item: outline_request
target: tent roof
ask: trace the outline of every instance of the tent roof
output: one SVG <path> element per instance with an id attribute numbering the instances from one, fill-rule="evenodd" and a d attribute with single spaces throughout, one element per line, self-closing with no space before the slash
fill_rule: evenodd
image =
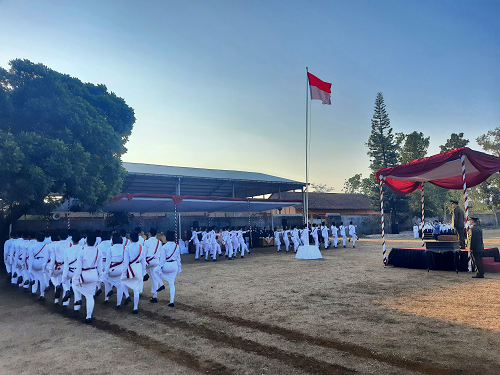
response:
<path id="1" fill-rule="evenodd" d="M 157 213 L 174 212 L 174 202 L 177 206 L 175 211 L 180 212 L 261 212 L 296 205 L 302 201 L 294 200 L 270 199 L 248 199 L 238 198 L 216 197 L 180 196 L 161 194 L 128 194 L 124 193 L 114 198 L 104 208 L 104 212 L 126 212 L 149 213 Z"/>
<path id="2" fill-rule="evenodd" d="M 180 194 L 185 195 L 227 197 L 233 197 L 243 198 L 298 189 L 302 189 L 305 185 L 304 183 L 261 173 L 238 171 L 181 167 L 156 165 L 137 163 L 129 163 L 123 162 L 123 167 L 127 170 L 128 174 L 123 183 L 122 192 L 127 193 L 178 194 L 177 189 L 180 185 Z"/>
<path id="3" fill-rule="evenodd" d="M 388 168 L 381 169 L 376 172 L 376 177 L 379 182 L 382 177 L 386 185 L 394 191 L 400 194 L 408 194 L 421 187 L 423 182 L 429 182 L 435 185 L 448 189 L 463 189 L 461 156 L 465 155 L 465 170 L 467 187 L 472 187 L 477 185 L 484 181 L 494 173 L 500 171 L 500 157 L 495 156 L 472 150 L 466 147 L 462 147 L 454 150 L 420 159 L 416 159 L 406 164 Z"/>

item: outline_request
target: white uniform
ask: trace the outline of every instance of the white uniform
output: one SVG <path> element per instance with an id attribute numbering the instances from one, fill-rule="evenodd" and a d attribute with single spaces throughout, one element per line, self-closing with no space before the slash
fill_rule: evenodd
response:
<path id="1" fill-rule="evenodd" d="M 124 261 L 126 268 L 124 269 L 121 277 L 122 281 L 122 285 L 134 291 L 134 310 L 138 310 L 139 296 L 143 289 L 143 277 L 146 272 L 146 253 L 142 246 L 136 242 L 130 242 L 130 244 L 125 248 Z"/>
<path id="2" fill-rule="evenodd" d="M 63 289 L 65 296 L 70 293 L 72 279 L 75 273 L 76 267 L 77 258 L 78 254 L 83 248 L 77 244 L 70 244 L 69 248 L 67 248 L 64 256 L 64 260 L 62 280 Z M 66 306 L 69 305 L 69 299 L 62 304 Z M 80 306 L 77 305 L 73 307 L 75 310 L 79 310 Z"/>
<path id="3" fill-rule="evenodd" d="M 112 285 L 106 280 L 105 276 L 105 272 L 104 272 L 107 261 L 107 256 L 108 250 L 111 246 L 111 240 L 98 241 L 100 243 L 95 245 L 99 250 L 101 254 L 101 260 L 102 258 L 101 266 L 100 279 L 97 284 L 97 287 L 100 288 L 102 282 L 104 285 L 104 296 L 105 296 L 104 300 L 107 301 L 109 300 L 108 292 L 109 294 L 112 289 Z"/>
<path id="4" fill-rule="evenodd" d="M 129 297 L 128 291 L 126 287 L 122 285 L 121 276 L 126 266 L 124 262 L 125 248 L 122 244 L 115 244 L 108 248 L 106 255 L 106 263 L 104 269 L 103 281 L 104 280 L 117 289 L 117 306 L 120 306 L 122 301 L 123 295 Z"/>
<path id="5" fill-rule="evenodd" d="M 343 245 L 345 248 L 346 244 L 346 227 L 344 225 L 340 225 L 340 235 L 342 236 L 343 240 Z"/>
<path id="6" fill-rule="evenodd" d="M 192 236 L 190 240 L 188 241 L 190 242 L 192 241 L 195 246 L 196 249 L 195 254 L 195 259 L 199 259 L 203 252 L 202 246 L 198 238 L 198 234 L 202 232 L 200 232 L 192 231 Z"/>
<path id="7" fill-rule="evenodd" d="M 162 245 L 160 241 L 154 237 L 152 237 L 145 241 L 144 247 L 146 252 L 146 269 L 150 269 L 151 283 L 151 293 L 153 294 L 153 298 L 157 298 L 157 291 L 160 286 L 163 285 L 161 278 L 157 269 L 160 263 L 160 257 L 161 249 Z"/>
<path id="8" fill-rule="evenodd" d="M 319 231 L 318 227 L 315 227 L 311 228 L 311 233 L 313 238 L 315 242 L 315 246 L 319 248 L 318 229 Z"/>
<path id="9" fill-rule="evenodd" d="M 7 272 L 8 273 L 12 273 L 11 251 L 11 249 L 15 240 L 13 238 L 9 238 L 4 244 L 4 262 Z"/>
<path id="10" fill-rule="evenodd" d="M 328 228 L 327 226 L 323 226 L 321 229 L 322 236 L 324 240 L 324 246 L 326 250 L 329 246 L 329 241 Z"/>
<path id="11" fill-rule="evenodd" d="M 62 288 L 63 278 L 62 280 L 65 255 L 66 250 L 70 247 L 71 244 L 64 240 L 60 241 L 52 242 L 49 252 L 50 261 L 47 265 L 46 269 L 55 287 L 55 303 L 59 303 L 59 298 L 62 292 Z"/>
<path id="12" fill-rule="evenodd" d="M 274 233 L 274 243 L 277 248 L 278 253 L 280 250 L 281 243 L 280 238 L 280 232 L 276 230 Z"/>
<path id="13" fill-rule="evenodd" d="M 162 278 L 168 282 L 170 291 L 170 304 L 174 304 L 175 292 L 175 279 L 178 273 L 181 273 L 182 269 L 179 246 L 174 242 L 167 242 L 161 249 L 160 260 L 160 264 L 159 271 Z"/>
<path id="14" fill-rule="evenodd" d="M 333 243 L 335 248 L 337 248 L 338 240 L 338 228 L 334 225 L 332 225 L 331 228 L 333 239 Z"/>
<path id="15" fill-rule="evenodd" d="M 290 232 L 290 230 L 285 230 L 281 233 L 283 233 L 283 239 L 285 247 L 286 252 L 290 251 L 289 250 L 289 246 L 290 244 L 288 235 Z"/>
<path id="16" fill-rule="evenodd" d="M 44 291 L 46 286 L 47 286 L 45 278 L 45 269 L 49 256 L 48 244 L 43 242 L 35 242 L 37 243 L 30 247 L 29 252 L 28 266 L 29 272 L 34 278 L 35 282 L 32 287 L 32 293 L 35 294 L 38 288 L 38 282 L 40 285 L 40 299 L 44 299 Z"/>
<path id="17" fill-rule="evenodd" d="M 349 226 L 349 235 L 352 237 L 353 247 L 355 247 L 355 242 L 357 237 L 355 231 L 355 226 L 351 224 Z"/>
<path id="18" fill-rule="evenodd" d="M 301 238 L 300 238 L 303 245 L 309 245 L 309 228 L 305 228 L 301 230 Z"/>
<path id="19" fill-rule="evenodd" d="M 294 228 L 292 232 L 292 241 L 294 245 L 294 252 L 296 253 L 298 249 L 300 243 L 299 234 L 299 230 L 296 228 Z"/>
<path id="20" fill-rule="evenodd" d="M 76 268 L 72 280 L 75 302 L 82 300 L 82 295 L 84 295 L 86 300 L 86 308 L 87 312 L 86 319 L 91 319 L 94 306 L 94 294 L 95 296 L 97 282 L 99 281 L 102 270 L 102 253 L 94 246 L 85 246 L 77 255 Z"/>
<path id="21" fill-rule="evenodd" d="M 245 250 L 248 254 L 249 251 L 247 246 L 243 237 L 243 233 L 247 233 L 249 231 L 245 231 L 239 230 L 237 233 L 238 240 L 241 250 L 241 257 L 244 257 Z"/>
<path id="22" fill-rule="evenodd" d="M 233 256 L 233 247 L 231 239 L 231 236 L 229 231 L 224 231 L 222 234 L 222 240 L 225 247 L 225 256 L 229 258 L 232 258 Z"/>

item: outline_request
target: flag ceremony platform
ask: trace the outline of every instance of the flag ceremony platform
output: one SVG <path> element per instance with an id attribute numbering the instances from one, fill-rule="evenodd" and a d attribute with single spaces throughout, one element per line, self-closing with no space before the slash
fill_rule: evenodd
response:
<path id="1" fill-rule="evenodd" d="M 468 249 L 459 249 L 449 244 L 445 246 L 444 241 L 434 241 L 437 243 L 442 242 L 441 247 L 433 247 L 434 243 L 429 247 L 392 248 L 388 256 L 388 265 L 396 267 L 433 270 L 456 271 L 468 271 Z M 485 272 L 494 273 L 500 273 L 500 255 L 498 247 L 485 247 L 483 254 L 483 263 Z"/>

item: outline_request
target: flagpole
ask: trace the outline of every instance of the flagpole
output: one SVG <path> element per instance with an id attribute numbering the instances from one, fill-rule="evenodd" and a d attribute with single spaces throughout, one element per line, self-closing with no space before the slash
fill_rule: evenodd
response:
<path id="1" fill-rule="evenodd" d="M 308 235 L 307 236 L 308 241 L 307 245 L 309 245 L 309 237 L 308 216 L 308 185 L 309 187 L 308 178 L 309 174 L 308 169 L 308 110 L 309 94 L 308 92 L 309 88 L 309 84 L 308 67 L 306 67 L 306 78 L 307 76 L 306 83 L 306 190 L 305 199 L 306 227 Z"/>

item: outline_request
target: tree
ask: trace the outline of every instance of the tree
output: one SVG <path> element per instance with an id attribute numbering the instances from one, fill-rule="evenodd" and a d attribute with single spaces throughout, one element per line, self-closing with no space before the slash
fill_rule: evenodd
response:
<path id="1" fill-rule="evenodd" d="M 371 121 L 371 134 L 366 144 L 369 150 L 367 153 L 370 158 L 370 167 L 374 173 L 382 168 L 392 167 L 398 163 L 397 146 L 394 139 L 393 130 L 390 124 L 390 120 L 386 111 L 383 95 L 380 91 L 376 97 L 373 117 Z M 391 214 L 391 223 L 396 225 L 398 221 L 397 216 L 399 212 L 404 212 L 408 209 L 406 197 L 395 193 L 389 190 L 384 194 L 385 207 Z M 366 181 L 366 186 L 369 187 L 370 197 L 375 204 L 379 199 L 379 190 L 374 174 Z"/>
<path id="2" fill-rule="evenodd" d="M 392 132 L 392 128 L 390 125 L 390 120 L 386 111 L 383 96 L 381 92 L 378 92 L 376 97 L 374 113 L 371 123 L 371 134 L 366 144 L 369 150 L 367 153 L 370 158 L 370 168 L 375 172 L 380 169 L 389 167 L 397 164 L 397 149 Z"/>
<path id="3" fill-rule="evenodd" d="M 313 192 L 320 193 L 328 193 L 333 191 L 335 189 L 332 187 L 330 187 L 325 184 L 313 184 L 315 183 L 311 184 L 311 187 L 314 189 Z"/>
<path id="4" fill-rule="evenodd" d="M 445 144 L 440 146 L 440 151 L 441 153 L 457 149 L 457 148 L 464 147 L 469 143 L 469 140 L 463 138 L 464 134 L 465 133 L 458 133 L 460 134 L 452 133 L 450 137 L 446 142 Z"/>
<path id="5" fill-rule="evenodd" d="M 493 153 L 496 156 L 500 156 L 500 127 L 498 127 L 493 130 L 488 131 L 487 133 L 480 136 L 475 140 L 485 151 Z"/>
<path id="6" fill-rule="evenodd" d="M 406 135 L 402 133 L 396 133 L 396 142 L 399 146 L 399 161 L 401 164 L 405 164 L 413 160 L 425 157 L 430 141 L 430 137 L 424 137 L 424 133 L 415 131 L 411 133 Z"/>
<path id="7" fill-rule="evenodd" d="M 134 111 L 122 99 L 107 91 L 106 86 L 83 83 L 78 79 L 56 72 L 41 64 L 35 64 L 27 60 L 10 60 L 10 70 L 0 69 L 0 195 L 4 208 L 0 226 L 4 239 L 10 224 L 25 214 L 44 214 L 67 197 L 74 198 L 96 210 L 121 191 L 122 182 L 126 172 L 121 165 L 121 155 L 126 152 L 125 146 L 135 121 Z"/>
<path id="8" fill-rule="evenodd" d="M 361 191 L 362 178 L 362 174 L 355 174 L 354 176 L 346 180 L 345 179 L 343 191 L 348 194 L 353 194 L 360 193 Z"/>

